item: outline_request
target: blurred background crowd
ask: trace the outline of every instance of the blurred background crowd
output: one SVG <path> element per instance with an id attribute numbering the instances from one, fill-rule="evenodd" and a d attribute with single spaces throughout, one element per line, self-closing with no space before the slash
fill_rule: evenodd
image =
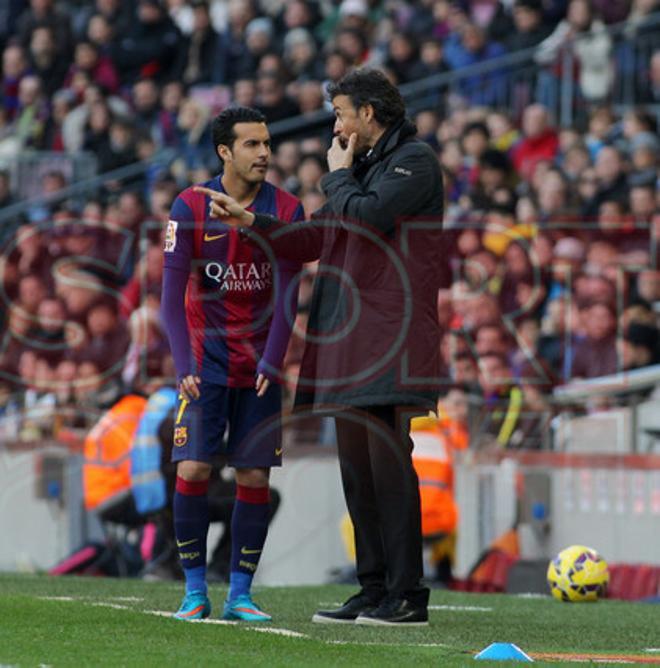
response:
<path id="1" fill-rule="evenodd" d="M 418 86 L 412 113 L 420 137 L 435 149 L 445 175 L 448 278 L 438 297 L 438 314 L 445 333 L 439 346 L 450 391 L 444 399 L 450 411 L 475 396 L 480 412 L 473 435 L 494 438 L 503 447 L 543 447 L 553 409 L 549 391 L 558 384 L 658 363 L 660 285 L 655 238 L 660 229 L 658 179 L 660 50 L 649 49 L 636 62 L 626 100 L 616 83 L 630 68 L 630 45 L 638 40 L 659 44 L 658 0 L 420 0 L 413 2 L 370 0 L 184 0 L 92 1 L 9 0 L 0 6 L 0 208 L 17 213 L 0 218 L 3 347 L 0 352 L 0 412 L 40 407 L 68 423 L 83 426 L 128 390 L 148 392 L 173 378 L 174 370 L 159 317 L 163 230 L 173 198 L 188 184 L 208 179 L 220 169 L 209 135 L 213 115 L 230 104 L 260 108 L 273 128 L 297 118 L 294 130 L 277 132 L 268 180 L 300 197 L 308 216 L 324 203 L 319 184 L 332 131 L 324 89 L 355 66 L 378 66 L 399 85 Z M 576 89 L 570 125 L 556 114 L 560 89 L 567 81 Z M 294 385 L 302 345 L 295 335 L 286 360 L 287 385 Z M 304 328 L 314 266 L 302 282 L 297 330 Z M 532 53 L 533 70 L 519 77 L 511 54 Z M 69 187 L 95 173 L 105 176 L 82 195 Z M 90 173 L 76 171 L 76 156 L 92 155 Z M 502 93 L 515 80 L 515 104 L 503 105 Z M 439 83 L 467 71 L 446 95 Z M 38 420 L 22 430 L 26 438 L 42 429 Z M 26 171 L 16 166 L 29 155 L 37 156 Z M 146 166 L 126 176 L 121 170 L 141 162 Z"/>

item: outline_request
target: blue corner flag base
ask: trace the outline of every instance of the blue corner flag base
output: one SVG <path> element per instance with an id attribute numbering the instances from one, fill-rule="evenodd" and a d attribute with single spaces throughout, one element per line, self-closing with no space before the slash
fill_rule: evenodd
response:
<path id="1" fill-rule="evenodd" d="M 517 646 L 511 643 L 493 643 L 476 655 L 474 658 L 478 660 L 508 660 L 528 662 L 533 662 L 533 659 Z"/>

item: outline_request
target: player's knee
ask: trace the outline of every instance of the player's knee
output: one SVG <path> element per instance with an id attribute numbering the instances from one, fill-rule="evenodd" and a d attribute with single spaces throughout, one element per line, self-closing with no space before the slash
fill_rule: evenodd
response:
<path id="1" fill-rule="evenodd" d="M 254 468 L 252 469 L 236 469 L 236 480 L 239 485 L 255 488 L 265 487 L 269 485 L 269 469 L 263 468 Z"/>
<path id="2" fill-rule="evenodd" d="M 210 476 L 212 468 L 209 464 L 202 462 L 187 460 L 186 461 L 182 461 L 177 464 L 177 475 L 187 481 L 191 482 L 207 480 Z"/>

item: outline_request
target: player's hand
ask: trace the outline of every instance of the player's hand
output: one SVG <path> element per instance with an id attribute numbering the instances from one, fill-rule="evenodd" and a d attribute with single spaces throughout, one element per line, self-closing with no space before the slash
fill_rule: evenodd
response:
<path id="1" fill-rule="evenodd" d="M 255 387 L 258 397 L 263 397 L 267 391 L 270 385 L 270 381 L 263 373 L 259 373 L 256 380 Z"/>
<path id="2" fill-rule="evenodd" d="M 207 195 L 210 199 L 209 209 L 211 217 L 221 218 L 226 223 L 234 227 L 250 227 L 254 221 L 254 215 L 243 207 L 232 197 L 224 193 L 201 186 L 194 186 L 193 191 Z"/>
<path id="3" fill-rule="evenodd" d="M 198 399 L 201 395 L 199 388 L 201 381 L 201 377 L 190 374 L 181 379 L 179 383 L 178 390 L 183 399 L 189 402 Z"/>
<path id="4" fill-rule="evenodd" d="M 352 133 L 349 138 L 347 145 L 343 147 L 339 135 L 335 135 L 331 146 L 327 153 L 327 161 L 330 172 L 345 168 L 350 168 L 353 163 L 355 146 L 357 141 L 357 134 Z"/>

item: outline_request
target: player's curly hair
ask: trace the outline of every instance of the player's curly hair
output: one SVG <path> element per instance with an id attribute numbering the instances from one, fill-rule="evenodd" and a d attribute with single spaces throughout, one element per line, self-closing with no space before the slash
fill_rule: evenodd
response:
<path id="1" fill-rule="evenodd" d="M 219 114 L 213 121 L 212 126 L 212 136 L 213 144 L 216 148 L 220 145 L 225 145 L 231 149 L 236 139 L 236 134 L 233 127 L 238 123 L 266 123 L 266 117 L 258 110 L 248 107 L 239 107 L 227 108 Z"/>
<path id="2" fill-rule="evenodd" d="M 405 117 L 405 103 L 397 87 L 391 83 L 381 71 L 367 68 L 362 68 L 353 71 L 342 78 L 339 82 L 329 84 L 327 92 L 330 101 L 339 95 L 345 95 L 349 97 L 356 110 L 368 104 L 373 107 L 375 120 L 383 127 L 388 127 L 401 120 Z"/>

